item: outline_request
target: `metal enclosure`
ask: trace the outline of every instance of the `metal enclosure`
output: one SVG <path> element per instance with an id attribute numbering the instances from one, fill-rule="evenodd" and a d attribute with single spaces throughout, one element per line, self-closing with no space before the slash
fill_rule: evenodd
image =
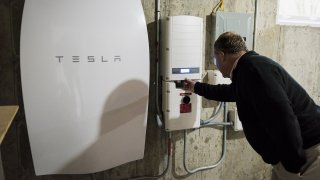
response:
<path id="1" fill-rule="evenodd" d="M 252 50 L 253 46 L 253 14 L 251 13 L 242 13 L 228 12 L 224 12 L 218 11 L 214 17 L 212 18 L 213 22 L 212 24 L 213 26 L 212 28 L 213 32 L 212 36 L 213 36 L 212 40 L 212 44 L 213 46 L 215 40 L 223 33 L 229 31 L 235 32 L 241 35 L 245 41 L 248 48 L 248 50 Z"/>

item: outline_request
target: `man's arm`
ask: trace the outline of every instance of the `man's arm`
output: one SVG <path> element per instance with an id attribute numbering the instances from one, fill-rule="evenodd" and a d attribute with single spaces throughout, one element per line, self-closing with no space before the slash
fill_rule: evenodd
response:
<path id="1" fill-rule="evenodd" d="M 233 84 L 227 85 L 209 85 L 211 84 L 197 82 L 193 80 L 187 79 L 185 79 L 183 88 L 184 90 L 193 92 L 210 100 L 214 100 L 224 102 L 233 102 L 236 100 L 235 95 L 234 86 Z"/>
<path id="2" fill-rule="evenodd" d="M 232 102 L 236 101 L 235 95 L 234 86 L 233 84 L 227 85 L 214 85 L 203 83 L 197 82 L 194 87 L 194 92 L 199 95 L 211 100 L 221 101 L 222 102 Z"/>

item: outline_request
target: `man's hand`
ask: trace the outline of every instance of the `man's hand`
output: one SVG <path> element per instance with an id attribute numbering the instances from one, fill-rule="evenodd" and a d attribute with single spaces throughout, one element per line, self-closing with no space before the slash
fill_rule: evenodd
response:
<path id="1" fill-rule="evenodd" d="M 189 79 L 185 78 L 184 82 L 183 83 L 183 88 L 182 89 L 186 91 L 193 92 L 194 92 L 194 88 L 196 81 Z"/>

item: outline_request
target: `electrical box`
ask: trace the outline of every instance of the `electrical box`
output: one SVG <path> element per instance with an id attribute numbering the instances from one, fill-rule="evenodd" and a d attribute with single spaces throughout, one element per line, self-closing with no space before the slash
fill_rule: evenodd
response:
<path id="1" fill-rule="evenodd" d="M 207 71 L 208 75 L 208 84 L 216 85 L 219 84 L 231 84 L 231 82 L 230 78 L 224 78 L 222 74 L 219 70 L 209 70 Z"/>
<path id="2" fill-rule="evenodd" d="M 165 122 L 165 127 L 167 131 L 180 130 L 184 129 L 197 128 L 200 126 L 200 113 L 201 97 L 191 92 L 187 92 L 182 89 L 183 85 L 183 80 L 186 78 L 196 80 L 201 80 L 201 73 L 203 45 L 203 19 L 199 17 L 189 16 L 171 16 L 162 20 L 161 29 L 162 34 L 161 45 L 161 61 L 162 89 L 162 106 Z"/>
<path id="3" fill-rule="evenodd" d="M 242 131 L 243 129 L 242 124 L 238 116 L 238 114 L 237 107 L 234 107 L 234 108 L 228 111 L 228 117 L 230 122 L 232 122 L 232 124 L 234 131 Z"/>
<path id="4" fill-rule="evenodd" d="M 215 41 L 222 33 L 230 31 L 235 32 L 241 35 L 246 43 L 248 50 L 252 50 L 253 46 L 253 14 L 251 13 L 244 13 L 226 12 L 218 11 L 214 17 L 212 18 L 213 22 L 212 23 L 213 27 L 212 28 L 213 32 L 212 37 L 213 35 L 212 42 L 213 40 L 212 45 L 213 45 Z"/>

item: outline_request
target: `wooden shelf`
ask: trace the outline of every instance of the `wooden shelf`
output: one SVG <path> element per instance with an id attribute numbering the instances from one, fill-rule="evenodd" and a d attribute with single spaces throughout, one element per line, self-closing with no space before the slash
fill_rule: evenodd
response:
<path id="1" fill-rule="evenodd" d="M 14 119 L 15 116 L 19 108 L 19 106 L 0 106 L 0 145 L 1 145 L 4 138 L 11 124 Z"/>

